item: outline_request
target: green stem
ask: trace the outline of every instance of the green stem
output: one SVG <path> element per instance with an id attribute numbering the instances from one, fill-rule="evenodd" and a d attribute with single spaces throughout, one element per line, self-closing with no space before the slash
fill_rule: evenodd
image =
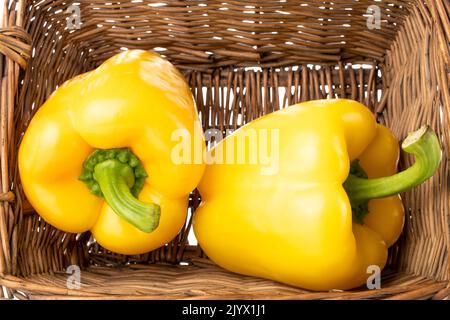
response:
<path id="1" fill-rule="evenodd" d="M 148 233 L 153 231 L 158 226 L 160 214 L 160 208 L 157 204 L 141 202 L 132 195 L 130 188 L 134 183 L 134 177 L 133 170 L 127 165 L 115 159 L 110 159 L 96 165 L 94 171 L 94 178 L 98 183 L 107 203 L 114 211 L 118 215 L 129 222 L 140 230 Z"/>
<path id="2" fill-rule="evenodd" d="M 150 233 L 158 227 L 160 216 L 160 206 L 153 203 L 145 203 L 138 200 L 137 198 L 144 185 L 147 174 L 142 164 L 136 156 L 128 149 L 109 149 L 107 150 L 95 150 L 85 161 L 79 179 L 85 183 L 92 194 L 105 199 L 108 204 L 115 213 L 143 232 Z"/>
<path id="3" fill-rule="evenodd" d="M 436 171 L 439 165 L 441 158 L 441 151 L 438 139 L 435 133 L 427 126 L 422 126 L 420 129 L 409 134 L 402 144 L 402 149 L 406 152 L 414 155 L 416 159 L 415 163 L 407 169 L 391 176 L 373 179 L 366 179 L 350 174 L 343 185 L 347 193 L 352 204 L 357 204 L 371 199 L 388 197 L 409 190 L 422 183 L 433 175 Z"/>

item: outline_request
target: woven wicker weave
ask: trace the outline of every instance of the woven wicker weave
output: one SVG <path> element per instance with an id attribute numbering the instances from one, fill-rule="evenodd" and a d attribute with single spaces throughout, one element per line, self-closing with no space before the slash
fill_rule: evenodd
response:
<path id="1" fill-rule="evenodd" d="M 137 298 L 150 299 L 179 298 L 261 298 L 290 299 L 427 298 L 444 299 L 450 297 L 450 189 L 449 178 L 450 116 L 450 5 L 448 0 L 328 1 L 253 1 L 215 0 L 106 2 L 98 0 L 81 1 L 81 29 L 67 29 L 67 19 L 73 19 L 65 1 L 11 0 L 6 2 L 0 34 L 1 175 L 0 188 L 0 267 L 0 298 L 81 299 Z M 21 136 L 33 114 L 58 85 L 77 74 L 90 70 L 112 55 L 127 48 L 137 48 L 159 51 L 183 71 L 191 87 L 205 128 L 235 128 L 262 115 L 300 101 L 321 98 L 345 97 L 361 101 L 375 113 L 379 121 L 392 129 L 399 139 L 423 123 L 429 123 L 439 135 L 444 151 L 443 161 L 438 174 L 425 184 L 403 195 L 408 218 L 401 239 L 390 251 L 388 267 L 384 273 L 380 290 L 359 289 L 348 292 L 310 292 L 266 280 L 233 274 L 219 268 L 202 255 L 201 249 L 187 244 L 190 220 L 186 224 L 179 236 L 166 246 L 146 255 L 127 257 L 107 252 L 90 239 L 90 234 L 72 235 L 58 231 L 41 220 L 23 195 L 17 168 L 17 151 Z M 67 289 L 65 268 L 73 263 L 83 267 L 81 289 Z M 380 29 L 368 28 L 366 13 L 370 5 L 377 5 L 381 13 Z M 194 209 L 199 203 L 198 194 L 193 194 L 188 205 Z M 401 167 L 410 165 L 412 158 L 401 158 Z"/>

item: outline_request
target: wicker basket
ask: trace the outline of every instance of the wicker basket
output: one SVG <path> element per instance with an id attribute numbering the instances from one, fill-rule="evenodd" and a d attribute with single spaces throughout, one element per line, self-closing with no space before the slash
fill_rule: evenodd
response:
<path id="1" fill-rule="evenodd" d="M 449 192 L 450 102 L 450 6 L 448 0 L 392 0 L 379 2 L 374 0 L 292 1 L 237 1 L 233 0 L 141 1 L 112 2 L 97 0 L 81 1 L 73 7 L 61 0 L 6 0 L 0 40 L 1 131 L 0 234 L 0 297 L 24 299 L 96 299 L 125 298 L 160 299 L 174 298 L 343 299 L 375 298 L 412 299 L 427 298 L 444 299 L 450 297 L 450 226 Z M 262 115 L 300 101 L 322 98 L 345 97 L 361 101 L 376 114 L 378 121 L 390 127 L 400 140 L 406 133 L 424 123 L 430 124 L 439 135 L 444 151 L 444 157 L 438 174 L 425 184 L 403 195 L 407 218 L 402 238 L 390 251 L 388 266 L 383 274 L 381 290 L 360 289 L 347 292 L 310 292 L 271 281 L 232 274 L 216 266 L 203 255 L 200 248 L 188 244 L 187 240 L 191 222 L 189 218 L 178 237 L 165 246 L 148 254 L 133 257 L 117 255 L 106 251 L 93 242 L 89 233 L 76 235 L 60 232 L 42 221 L 24 197 L 17 169 L 17 148 L 23 133 L 32 115 L 58 85 L 77 74 L 90 70 L 112 55 L 128 47 L 159 51 L 182 70 L 191 86 L 205 128 L 235 128 Z M 74 264 L 82 267 L 80 289 L 68 289 L 66 267 Z M 188 203 L 192 211 L 199 203 L 199 196 L 195 192 Z M 81 28 L 67 24 L 76 21 L 76 8 L 80 8 Z M 412 159 L 404 157 L 400 166 L 410 165 Z M 382 20 L 377 20 L 377 8 Z"/>

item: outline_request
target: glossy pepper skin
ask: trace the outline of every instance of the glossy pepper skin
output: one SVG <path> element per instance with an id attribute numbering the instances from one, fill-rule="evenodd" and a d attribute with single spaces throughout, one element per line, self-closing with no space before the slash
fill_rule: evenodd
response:
<path id="1" fill-rule="evenodd" d="M 383 177 L 395 173 L 399 154 L 398 142 L 387 128 L 377 124 L 372 114 L 365 106 L 351 100 L 318 100 L 298 104 L 260 118 L 244 126 L 215 146 L 210 152 L 219 154 L 218 150 L 235 150 L 234 161 L 238 156 L 238 140 L 245 136 L 271 129 L 278 129 L 278 147 L 270 151 L 279 153 L 277 170 L 270 174 L 263 174 L 262 167 L 267 164 L 245 162 L 215 163 L 208 165 L 198 188 L 202 197 L 202 202 L 194 216 L 194 231 L 200 245 L 207 255 L 219 265 L 233 272 L 267 278 L 311 290 L 349 289 L 365 284 L 368 277 L 367 267 L 374 264 L 383 270 L 387 259 L 387 248 L 395 242 L 401 233 L 404 220 L 404 211 L 399 195 L 368 201 L 369 213 L 362 217 L 363 224 L 353 221 L 351 203 L 343 185 L 348 177 L 351 163 L 357 159 L 369 178 Z M 246 143 L 244 149 L 245 159 L 249 159 L 251 143 Z"/>
<path id="2" fill-rule="evenodd" d="M 119 54 L 109 59 L 96 69 L 67 81 L 54 92 L 33 117 L 20 145 L 19 156 L 19 169 L 24 192 L 32 205 L 44 220 L 57 228 L 66 232 L 78 233 L 91 230 L 96 240 L 105 248 L 121 254 L 137 254 L 144 253 L 163 245 L 175 237 L 185 222 L 188 195 L 197 185 L 204 171 L 204 163 L 176 164 L 171 158 L 171 150 L 175 143 L 172 139 L 173 131 L 184 130 L 193 136 L 200 135 L 200 142 L 205 144 L 195 105 L 190 90 L 183 77 L 174 66 L 156 54 L 139 50 L 131 50 Z M 117 192 L 126 194 L 127 203 L 118 205 L 129 205 L 151 210 L 142 217 L 144 232 L 116 213 L 107 202 L 108 196 L 115 197 Z M 92 166 L 86 181 L 80 176 L 88 157 L 96 150 L 107 150 L 113 159 L 103 163 L 103 168 Z M 140 160 L 142 189 L 136 190 L 140 203 L 132 198 L 128 189 L 139 178 L 133 176 L 137 164 Z M 96 178 L 112 190 L 102 190 L 104 197 L 92 194 L 85 182 L 95 183 Z M 112 182 L 107 180 L 109 172 L 116 172 Z M 120 158 L 119 153 L 125 158 L 123 163 L 114 157 Z M 107 161 L 102 154 L 101 160 Z"/>

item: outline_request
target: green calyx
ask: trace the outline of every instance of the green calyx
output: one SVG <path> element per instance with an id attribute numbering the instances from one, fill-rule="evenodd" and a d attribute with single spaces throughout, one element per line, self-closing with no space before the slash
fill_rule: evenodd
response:
<path id="1" fill-rule="evenodd" d="M 94 170 L 96 165 L 107 160 L 115 159 L 133 169 L 133 180 L 130 190 L 133 196 L 138 197 L 138 196 L 144 185 L 145 178 L 148 176 L 140 160 L 128 149 L 114 149 L 100 150 L 100 149 L 93 152 L 84 162 L 81 175 L 79 176 L 79 180 L 85 182 L 91 193 L 99 197 L 104 197 L 103 193 L 97 181 L 94 177 Z M 129 179 L 131 179 L 130 175 Z"/>
<path id="2" fill-rule="evenodd" d="M 157 204 L 140 202 L 137 198 L 144 185 L 145 180 L 148 175 L 139 159 L 128 149 L 109 149 L 105 150 L 96 150 L 85 160 L 79 180 L 85 183 L 92 194 L 105 199 L 109 206 L 120 216 L 143 232 L 152 232 L 159 225 L 160 212 L 160 208 Z"/>
<path id="3" fill-rule="evenodd" d="M 428 126 L 424 126 L 419 129 L 409 134 L 402 144 L 402 150 L 415 156 L 415 163 L 410 167 L 403 171 L 387 177 L 368 179 L 358 162 L 352 163 L 350 173 L 343 185 L 346 191 L 350 201 L 353 213 L 353 220 L 362 224 L 364 216 L 368 213 L 368 201 L 372 199 L 383 198 L 398 194 L 409 190 L 419 185 L 434 175 L 438 168 L 441 160 L 442 153 L 437 136 Z"/>
<path id="4" fill-rule="evenodd" d="M 352 220 L 360 224 L 363 224 L 364 217 L 368 214 L 368 200 L 366 200 L 359 202 L 351 201 L 352 216 Z M 352 162 L 350 166 L 350 175 L 363 179 L 368 179 L 368 177 L 366 173 L 362 167 L 361 167 L 358 159 L 357 159 L 353 161 Z"/>

